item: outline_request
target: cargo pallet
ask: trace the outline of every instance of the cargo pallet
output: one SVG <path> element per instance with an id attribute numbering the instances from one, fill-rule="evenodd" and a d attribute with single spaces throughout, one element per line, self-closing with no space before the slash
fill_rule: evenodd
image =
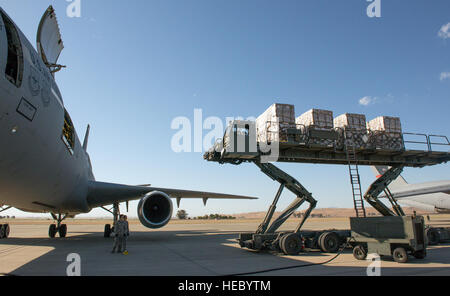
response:
<path id="1" fill-rule="evenodd" d="M 249 121 L 232 121 L 228 126 L 223 138 L 216 143 L 204 156 L 204 160 L 226 164 L 239 165 L 246 162 L 253 163 L 266 175 L 280 184 L 278 191 L 262 222 L 254 233 L 244 233 L 239 236 L 239 244 L 243 247 L 255 250 L 261 250 L 266 249 L 283 252 L 290 255 L 299 253 L 303 249 L 307 247 L 336 251 L 334 244 L 338 242 L 338 248 L 346 244 L 346 239 L 351 236 L 349 231 L 324 231 L 308 232 L 302 231 L 302 227 L 315 207 L 317 202 L 312 195 L 299 181 L 269 162 L 281 162 L 349 165 L 351 184 L 358 183 L 360 188 L 359 173 L 354 166 L 363 165 L 375 166 L 382 165 L 391 167 L 369 187 L 363 198 L 384 216 L 404 216 L 402 209 L 391 195 L 387 186 L 400 175 L 404 167 L 422 167 L 447 163 L 450 159 L 450 152 L 444 152 L 432 151 L 432 145 L 443 145 L 450 147 L 447 137 L 443 136 L 404 133 L 403 135 L 425 136 L 425 141 L 404 141 L 404 143 L 422 144 L 427 146 L 427 150 L 405 150 L 356 149 L 347 143 L 342 147 L 338 146 L 339 130 L 324 131 L 293 128 L 286 128 L 283 137 L 284 141 L 277 143 L 261 143 L 257 141 L 255 122 Z M 278 228 L 305 202 L 310 204 L 295 230 L 291 232 L 277 232 Z M 282 192 L 285 188 L 294 193 L 296 197 L 292 203 L 272 222 L 273 215 Z M 353 190 L 353 196 L 357 215 L 365 218 L 364 202 L 360 197 L 363 193 Z M 392 211 L 377 198 L 381 192 L 385 192 L 388 199 L 392 205 Z M 331 141 L 335 145 L 320 146 L 312 143 L 311 139 L 322 139 Z M 434 143 L 431 139 L 435 137 L 442 138 L 445 142 Z M 275 148 L 277 156 L 273 158 L 273 151 L 267 148 Z"/>

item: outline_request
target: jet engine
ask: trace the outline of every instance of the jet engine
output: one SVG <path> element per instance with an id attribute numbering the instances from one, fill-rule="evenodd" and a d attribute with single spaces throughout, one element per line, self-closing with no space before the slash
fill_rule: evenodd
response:
<path id="1" fill-rule="evenodd" d="M 157 191 L 153 191 L 145 195 L 140 201 L 138 207 L 138 216 L 141 223 L 145 226 L 149 228 L 155 229 L 160 228 L 166 225 L 170 220 L 172 216 L 173 209 L 173 205 L 170 197 L 165 193 Z"/>

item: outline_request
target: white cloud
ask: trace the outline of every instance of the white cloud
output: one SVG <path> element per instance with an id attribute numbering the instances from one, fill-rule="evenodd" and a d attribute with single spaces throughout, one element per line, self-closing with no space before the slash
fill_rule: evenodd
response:
<path id="1" fill-rule="evenodd" d="M 450 79 L 450 72 L 442 72 L 440 75 L 440 81 L 442 81 L 446 79 Z"/>
<path id="2" fill-rule="evenodd" d="M 442 26 L 439 32 L 438 31 L 438 36 L 443 39 L 447 39 L 450 38 L 450 22 Z"/>
<path id="3" fill-rule="evenodd" d="M 374 103 L 376 101 L 376 97 L 366 96 L 364 97 L 359 100 L 359 104 L 365 106 L 367 106 Z"/>

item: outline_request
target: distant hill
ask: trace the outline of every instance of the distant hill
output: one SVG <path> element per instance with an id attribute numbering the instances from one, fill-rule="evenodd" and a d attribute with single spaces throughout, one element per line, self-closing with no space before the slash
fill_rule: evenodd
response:
<path id="1" fill-rule="evenodd" d="M 316 216 L 326 217 L 351 217 L 355 216 L 355 210 L 352 208 L 320 208 L 313 210 L 312 215 Z M 231 214 L 238 219 L 264 219 L 266 212 L 249 212 L 251 213 L 247 213 Z M 366 208 L 366 212 L 368 216 L 376 216 L 380 214 L 374 209 L 370 207 L 371 208 Z M 415 209 L 407 207 L 402 207 L 406 215 L 412 215 Z M 424 215 L 431 214 L 433 213 L 420 210 L 416 210 L 417 215 Z M 281 212 L 276 212 L 273 217 L 278 217 Z M 300 213 L 304 213 L 306 210 L 296 212 L 296 214 Z"/>

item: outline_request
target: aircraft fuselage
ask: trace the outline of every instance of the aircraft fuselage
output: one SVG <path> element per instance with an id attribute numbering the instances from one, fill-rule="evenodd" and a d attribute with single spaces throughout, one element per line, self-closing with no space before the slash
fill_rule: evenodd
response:
<path id="1" fill-rule="evenodd" d="M 89 157 L 82 147 L 69 117 L 65 110 L 61 94 L 52 74 L 37 52 L 18 27 L 14 25 L 16 32 L 11 28 L 11 19 L 5 23 L 4 19 L 8 15 L 0 8 L 4 18 L 0 17 L 0 204 L 4 204 L 32 212 L 75 213 L 86 212 L 90 210 L 86 200 L 88 180 L 93 178 Z M 72 125 L 71 146 L 67 142 L 63 134 L 65 119 Z M 14 50 L 17 54 L 17 60 L 11 53 L 10 47 L 14 46 L 12 40 L 16 34 L 21 44 L 16 44 Z M 13 75 L 17 79 L 10 79 Z"/>

